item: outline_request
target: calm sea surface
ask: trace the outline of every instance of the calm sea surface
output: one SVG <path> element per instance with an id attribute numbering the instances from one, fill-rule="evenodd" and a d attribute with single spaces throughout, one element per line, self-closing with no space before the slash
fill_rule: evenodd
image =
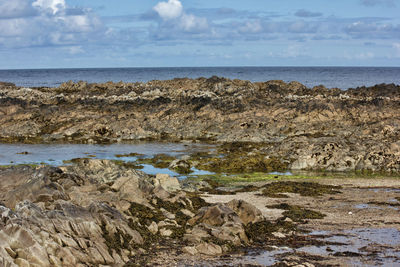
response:
<path id="1" fill-rule="evenodd" d="M 381 83 L 393 83 L 400 84 L 400 67 L 184 67 L 180 68 L 130 68 L 64 69 L 0 70 L 0 81 L 5 81 L 14 83 L 19 86 L 34 87 L 44 86 L 49 87 L 55 87 L 66 81 L 79 81 L 98 82 L 115 81 L 134 82 L 139 81 L 144 82 L 152 80 L 162 80 L 187 77 L 192 78 L 217 76 L 221 76 L 233 79 L 235 78 L 253 81 L 282 80 L 287 82 L 292 81 L 298 81 L 309 87 L 322 84 L 329 88 L 337 87 L 343 89 L 353 88 L 364 85 L 369 86 Z"/>

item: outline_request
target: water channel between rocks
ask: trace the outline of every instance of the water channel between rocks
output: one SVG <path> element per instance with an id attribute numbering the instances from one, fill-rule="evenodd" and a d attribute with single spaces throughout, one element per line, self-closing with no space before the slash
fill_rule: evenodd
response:
<path id="1" fill-rule="evenodd" d="M 132 144 L 91 145 L 83 144 L 37 144 L 33 145 L 27 144 L 0 144 L 0 165 L 37 164 L 46 164 L 54 166 L 64 165 L 64 162 L 76 158 L 83 158 L 90 157 L 98 159 L 117 160 L 121 160 L 129 162 L 137 160 L 137 156 L 118 157 L 115 155 L 120 155 L 133 153 L 142 154 L 142 157 L 151 157 L 158 154 L 166 154 L 177 157 L 197 152 L 214 150 L 214 146 L 208 144 L 190 143 L 185 144 L 181 143 L 134 143 Z M 167 168 L 157 168 L 148 164 L 140 164 L 144 167 L 141 170 L 148 174 L 166 173 L 172 176 L 180 176 L 179 174 Z M 192 175 L 199 175 L 208 174 L 210 172 L 194 169 Z"/>
<path id="2" fill-rule="evenodd" d="M 149 158 L 159 154 L 165 154 L 179 158 L 183 156 L 198 152 L 211 152 L 215 150 L 215 145 L 196 143 L 152 143 L 145 142 L 141 143 L 117 144 L 106 145 L 80 144 L 0 144 L 0 165 L 38 164 L 45 164 L 55 166 L 66 165 L 65 161 L 77 158 L 91 158 L 113 160 L 121 160 L 127 162 L 132 162 L 137 160 L 139 156 L 116 156 L 119 155 L 127 155 L 133 153 L 140 154 L 140 157 Z M 146 173 L 152 175 L 159 173 L 163 173 L 182 178 L 187 177 L 167 168 L 158 168 L 148 164 L 140 164 L 143 168 L 140 170 Z M 212 174 L 211 172 L 200 170 L 193 167 L 191 175 L 203 175 Z M 279 172 L 272 172 L 269 174 L 282 175 L 291 175 L 290 172 L 281 173 Z"/>
<path id="3" fill-rule="evenodd" d="M 302 255 L 317 255 L 329 259 L 337 256 L 345 259 L 346 266 L 374 266 L 378 265 L 391 266 L 400 266 L 400 231 L 386 224 L 384 228 L 356 228 L 340 231 L 313 231 L 306 236 L 320 240 L 322 245 L 307 245 L 299 248 L 279 247 L 271 247 L 271 250 L 254 251 L 241 258 L 245 262 L 266 266 L 276 264 L 285 254 Z M 65 165 L 66 161 L 76 158 L 89 158 L 113 160 L 121 160 L 127 162 L 135 162 L 139 157 L 150 158 L 159 154 L 166 154 L 178 158 L 198 152 L 215 152 L 218 147 L 214 145 L 199 143 L 154 143 L 115 144 L 109 145 L 65 144 L 0 144 L 0 165 L 41 164 L 56 166 Z M 395 204 L 388 207 L 382 206 L 380 202 L 356 201 L 348 201 L 345 199 L 331 204 L 333 209 L 337 203 L 346 206 L 354 213 L 360 213 L 371 211 L 398 213 L 397 199 L 395 199 L 400 189 L 395 187 L 391 188 L 367 188 L 362 190 L 372 196 L 383 191 L 389 195 L 388 204 Z M 158 168 L 148 164 L 139 164 L 144 167 L 141 170 L 148 174 L 166 173 L 179 178 L 187 177 L 177 173 L 167 168 Z M 192 168 L 192 175 L 205 175 L 213 173 Z M 283 173 L 273 172 L 274 175 L 291 175 L 290 172 Z M 324 201 L 328 203 L 336 199 L 332 198 Z M 327 209 L 325 213 L 334 212 Z"/>

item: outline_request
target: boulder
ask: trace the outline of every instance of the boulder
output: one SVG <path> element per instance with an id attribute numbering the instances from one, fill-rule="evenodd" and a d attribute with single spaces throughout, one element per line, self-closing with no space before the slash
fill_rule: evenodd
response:
<path id="1" fill-rule="evenodd" d="M 224 204 L 219 203 L 208 207 L 204 207 L 200 209 L 196 216 L 188 221 L 189 224 L 192 225 L 200 223 L 204 223 L 213 226 L 221 226 L 227 222 L 242 223 L 238 215 L 230 208 Z"/>
<path id="2" fill-rule="evenodd" d="M 199 253 L 210 256 L 216 256 L 222 254 L 223 251 L 222 250 L 221 246 L 211 243 L 201 243 L 195 247 L 196 251 Z"/>
<path id="3" fill-rule="evenodd" d="M 191 173 L 191 166 L 189 162 L 185 160 L 181 159 L 176 159 L 172 161 L 169 166 L 169 169 L 171 169 L 177 172 L 177 173 L 186 174 Z"/>
<path id="4" fill-rule="evenodd" d="M 236 213 L 244 224 L 246 225 L 250 223 L 255 223 L 264 220 L 264 218 L 260 210 L 258 209 L 253 205 L 247 202 L 242 200 L 238 200 L 234 199 L 226 204 L 231 209 L 236 212 Z"/>
<path id="5" fill-rule="evenodd" d="M 180 190 L 181 188 L 180 184 L 177 178 L 176 177 L 172 177 L 167 174 L 157 174 L 155 178 L 153 180 L 153 185 L 156 187 L 160 186 L 165 190 L 168 192 L 174 192 Z"/>

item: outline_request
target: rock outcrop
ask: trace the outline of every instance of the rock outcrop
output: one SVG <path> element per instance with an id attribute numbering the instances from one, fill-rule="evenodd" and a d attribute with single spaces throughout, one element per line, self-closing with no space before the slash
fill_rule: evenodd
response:
<path id="1" fill-rule="evenodd" d="M 393 84 L 382 84 L 371 87 L 362 87 L 348 90 L 328 89 L 322 86 L 308 88 L 297 82 L 272 81 L 253 83 L 246 81 L 213 77 L 196 79 L 177 79 L 166 81 L 153 81 L 146 83 L 118 83 L 90 84 L 83 82 L 76 83 L 68 82 L 57 88 L 20 88 L 3 82 L 0 87 L 0 142 L 53 142 L 106 143 L 140 140 L 168 140 L 172 141 L 191 140 L 214 142 L 248 142 L 264 144 L 263 150 L 272 157 L 282 158 L 290 163 L 289 168 L 296 169 L 343 171 L 366 170 L 371 171 L 400 172 L 400 87 Z M 182 162 L 174 162 L 174 167 L 190 171 L 190 167 Z"/>
<path id="2" fill-rule="evenodd" d="M 177 180 L 166 175 L 149 176 L 139 171 L 127 169 L 108 160 L 77 160 L 73 165 L 60 168 L 52 167 L 15 167 L 0 170 L 0 266 L 122 266 L 127 263 L 136 264 L 156 251 L 162 243 L 174 250 L 182 250 L 191 255 L 218 255 L 240 246 L 250 244 L 246 233 L 246 225 L 264 220 L 259 210 L 250 204 L 243 201 L 233 201 L 210 206 L 194 192 L 189 195 L 180 189 L 180 185 Z"/>

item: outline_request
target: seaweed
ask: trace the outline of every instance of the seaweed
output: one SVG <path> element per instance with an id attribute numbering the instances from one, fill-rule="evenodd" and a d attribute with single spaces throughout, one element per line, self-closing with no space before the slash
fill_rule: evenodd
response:
<path id="1" fill-rule="evenodd" d="M 302 196 L 310 196 L 314 197 L 321 196 L 324 194 L 337 194 L 341 192 L 337 190 L 342 188 L 339 186 L 325 185 L 313 182 L 303 182 L 283 181 L 279 181 L 281 182 L 276 182 L 265 185 L 263 187 L 262 195 L 269 197 L 276 198 L 287 198 L 287 196 L 279 193 L 296 193 Z"/>
<path id="2" fill-rule="evenodd" d="M 249 239 L 255 243 L 263 244 L 267 240 L 271 239 L 273 237 L 272 233 L 279 231 L 280 232 L 286 232 L 297 231 L 297 228 L 295 224 L 282 220 L 278 220 L 274 222 L 264 220 L 259 222 L 254 223 L 250 223 L 245 226 L 245 232 Z"/>
<path id="3" fill-rule="evenodd" d="M 234 173 L 257 172 L 284 171 L 288 169 L 288 164 L 281 159 L 277 157 L 269 157 L 265 154 L 259 153 L 248 153 L 239 152 L 237 153 L 230 153 L 226 155 L 204 158 L 199 160 L 195 168 L 199 169 L 219 173 Z"/>
<path id="4" fill-rule="evenodd" d="M 171 162 L 176 159 L 175 157 L 164 154 L 159 154 L 155 155 L 151 158 L 139 158 L 137 161 L 138 163 L 143 164 L 149 164 L 157 168 L 168 168 Z"/>
<path id="5" fill-rule="evenodd" d="M 238 188 L 235 192 L 237 193 L 244 192 L 254 192 L 260 190 L 260 187 L 259 187 L 252 185 L 247 185 L 243 187 L 239 189 Z"/>
<path id="6" fill-rule="evenodd" d="M 227 191 L 218 189 L 219 187 L 223 187 L 223 184 L 222 184 L 217 181 L 213 179 L 204 179 L 203 181 L 207 182 L 210 187 L 208 188 L 202 188 L 198 191 L 205 192 L 206 192 L 210 194 L 219 195 L 234 195 L 237 193 L 233 191 Z"/>
<path id="7" fill-rule="evenodd" d="M 319 212 L 307 209 L 305 209 L 299 206 L 286 204 L 287 203 L 283 203 L 279 204 L 266 206 L 269 208 L 280 209 L 282 209 L 286 211 L 281 214 L 286 217 L 284 217 L 284 219 L 287 217 L 296 222 L 304 222 L 305 219 L 323 219 L 326 215 L 323 214 Z"/>
<path id="8" fill-rule="evenodd" d="M 132 152 L 132 153 L 121 154 L 117 154 L 114 156 L 118 158 L 127 157 L 132 157 L 143 156 L 143 154 Z"/>
<path id="9" fill-rule="evenodd" d="M 128 162 L 120 160 L 111 160 L 114 164 L 130 169 L 143 169 L 143 166 L 139 165 L 135 162 Z"/>
<path id="10" fill-rule="evenodd" d="M 132 216 L 137 217 L 139 222 L 142 226 L 149 225 L 150 225 L 152 221 L 158 222 L 163 220 L 166 218 L 165 217 L 160 210 L 150 208 L 141 204 L 136 203 L 132 201 L 130 206 L 129 211 Z"/>
<path id="11" fill-rule="evenodd" d="M 106 225 L 104 221 L 103 221 L 100 227 L 101 227 L 102 231 L 102 235 L 105 240 L 105 244 L 107 245 L 108 249 L 110 255 L 112 255 L 112 250 L 114 250 L 119 254 L 121 254 L 121 249 L 128 249 L 130 248 L 129 244 L 133 237 L 128 234 L 124 233 L 120 230 L 117 228 L 115 233 L 113 234 L 109 233 L 106 227 Z"/>

